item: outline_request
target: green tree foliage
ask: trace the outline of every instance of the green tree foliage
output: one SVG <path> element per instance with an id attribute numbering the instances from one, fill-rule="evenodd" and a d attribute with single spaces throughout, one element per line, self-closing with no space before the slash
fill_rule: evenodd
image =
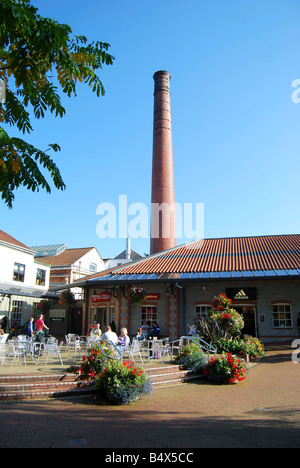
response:
<path id="1" fill-rule="evenodd" d="M 0 124 L 17 128 L 22 134 L 33 132 L 29 113 L 30 109 L 36 119 L 43 118 L 47 109 L 57 117 L 63 117 L 65 113 L 58 90 L 69 96 L 76 96 L 76 88 L 78 82 L 87 84 L 98 97 L 105 95 L 104 87 L 97 73 L 105 65 L 112 65 L 114 58 L 108 52 L 110 44 L 99 42 L 88 44 L 86 36 L 73 36 L 70 26 L 39 15 L 36 8 L 30 4 L 30 0 L 0 0 L 0 82 L 6 86 L 5 103 L 0 104 Z M 65 190 L 65 186 L 59 170 L 49 155 L 49 151 L 57 152 L 61 148 L 56 144 L 48 144 L 47 150 L 40 150 L 20 138 L 10 137 L 5 129 L 0 125 L 0 191 L 2 199 L 11 209 L 14 198 L 14 192 L 20 185 L 37 192 L 40 187 L 51 193 L 50 185 L 41 171 L 47 171 L 57 189 Z"/>

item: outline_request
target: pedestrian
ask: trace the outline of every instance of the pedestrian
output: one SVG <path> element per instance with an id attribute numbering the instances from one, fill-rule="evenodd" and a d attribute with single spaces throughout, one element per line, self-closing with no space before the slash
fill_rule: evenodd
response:
<path id="1" fill-rule="evenodd" d="M 31 317 L 28 323 L 27 332 L 27 333 L 29 337 L 33 337 L 34 332 L 33 329 L 33 323 L 34 319 L 35 318 Z"/>
<path id="2" fill-rule="evenodd" d="M 44 329 L 44 328 L 48 330 L 50 329 L 45 325 L 43 318 L 43 314 L 41 314 L 37 320 L 35 326 L 35 331 L 38 333 L 42 333 Z"/>

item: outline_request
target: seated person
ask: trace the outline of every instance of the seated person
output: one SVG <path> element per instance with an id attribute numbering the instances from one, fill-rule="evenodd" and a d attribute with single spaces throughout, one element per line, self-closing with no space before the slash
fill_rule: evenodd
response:
<path id="1" fill-rule="evenodd" d="M 150 327 L 149 326 L 146 321 L 144 321 L 141 327 L 142 329 L 143 334 L 144 334 L 146 340 L 148 337 L 148 331 Z"/>
<path id="2" fill-rule="evenodd" d="M 94 329 L 92 329 L 90 334 L 91 338 L 98 340 L 102 336 L 102 332 L 100 328 L 100 324 L 98 323 Z"/>
<path id="3" fill-rule="evenodd" d="M 110 326 L 108 326 L 106 327 L 106 331 L 101 337 L 101 341 L 112 341 L 116 346 L 118 342 L 118 337 L 116 333 L 112 331 Z"/>
<path id="4" fill-rule="evenodd" d="M 160 328 L 157 322 L 155 321 L 153 321 L 152 332 L 152 337 L 156 337 L 158 338 L 160 334 Z"/>
<path id="5" fill-rule="evenodd" d="M 122 328 L 121 330 L 121 334 L 118 339 L 117 348 L 121 351 L 125 351 L 127 350 L 130 343 L 130 339 L 126 328 Z"/>
<path id="6" fill-rule="evenodd" d="M 137 331 L 137 334 L 135 338 L 139 341 L 145 340 L 145 333 L 144 335 L 142 327 L 139 327 Z"/>

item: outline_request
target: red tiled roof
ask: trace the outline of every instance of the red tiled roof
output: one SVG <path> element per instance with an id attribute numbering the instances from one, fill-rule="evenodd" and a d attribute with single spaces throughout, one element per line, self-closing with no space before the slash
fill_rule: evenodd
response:
<path id="1" fill-rule="evenodd" d="M 0 241 L 2 241 L 13 245 L 27 249 L 32 251 L 32 249 L 14 238 L 8 234 L 1 230 L 0 231 Z"/>
<path id="2" fill-rule="evenodd" d="M 93 247 L 89 247 L 87 248 L 81 248 L 67 249 L 65 250 L 61 253 L 57 255 L 49 256 L 38 257 L 38 259 L 44 263 L 45 263 L 52 266 L 61 266 L 72 265 L 78 260 L 93 249 Z"/>
<path id="3" fill-rule="evenodd" d="M 243 271 L 278 270 L 300 268 L 300 234 L 294 235 L 283 235 L 269 236 L 232 238 L 208 239 L 193 242 L 152 256 L 125 267 L 117 269 L 116 274 L 145 274 L 210 272 Z"/>

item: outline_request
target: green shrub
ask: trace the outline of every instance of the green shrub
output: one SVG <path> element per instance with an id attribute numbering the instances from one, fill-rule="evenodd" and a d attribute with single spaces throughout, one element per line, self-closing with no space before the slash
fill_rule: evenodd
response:
<path id="1" fill-rule="evenodd" d="M 249 337 L 241 338 L 239 337 L 232 340 L 221 339 L 217 342 L 216 347 L 218 353 L 229 352 L 235 354 L 239 354 L 248 355 L 252 358 L 258 358 L 264 356 L 264 346 L 256 337 L 248 336 Z"/>
<path id="2" fill-rule="evenodd" d="M 111 361 L 106 364 L 101 373 L 96 377 L 96 386 L 101 396 L 113 403 L 120 404 L 127 404 L 140 398 L 142 395 L 151 394 L 152 390 L 152 385 L 149 378 L 142 369 L 135 366 L 133 362 L 128 361 L 124 362 L 116 361 Z"/>
<path id="3" fill-rule="evenodd" d="M 201 347 L 193 343 L 184 347 L 183 347 L 177 359 L 178 364 L 182 365 L 187 369 L 192 370 L 196 372 L 201 372 L 203 371 L 206 360 L 205 354 L 203 352 Z"/>

